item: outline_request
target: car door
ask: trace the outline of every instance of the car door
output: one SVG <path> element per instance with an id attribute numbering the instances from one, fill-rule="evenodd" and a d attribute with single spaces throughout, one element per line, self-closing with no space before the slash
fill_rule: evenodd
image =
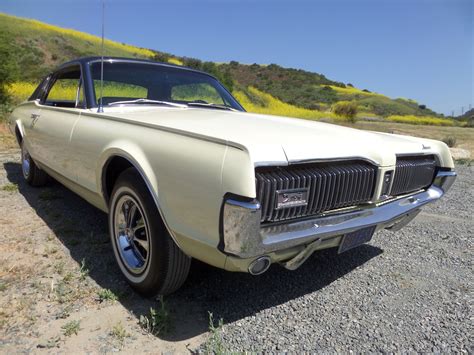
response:
<path id="1" fill-rule="evenodd" d="M 48 89 L 46 93 L 39 104 L 40 110 L 33 119 L 29 131 L 31 148 L 34 153 L 34 157 L 41 163 L 72 181 L 76 181 L 77 177 L 74 169 L 73 158 L 74 153 L 71 148 L 70 139 L 74 126 L 79 118 L 84 106 L 81 69 L 79 65 L 71 65 L 54 74 Z"/>

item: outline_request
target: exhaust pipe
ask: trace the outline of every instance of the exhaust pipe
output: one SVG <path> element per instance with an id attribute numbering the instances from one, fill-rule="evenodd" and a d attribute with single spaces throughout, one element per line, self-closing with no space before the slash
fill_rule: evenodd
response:
<path id="1" fill-rule="evenodd" d="M 258 258 L 251 263 L 248 268 L 249 273 L 253 275 L 258 275 L 262 274 L 267 271 L 271 264 L 271 258 L 267 256 L 263 256 Z"/>

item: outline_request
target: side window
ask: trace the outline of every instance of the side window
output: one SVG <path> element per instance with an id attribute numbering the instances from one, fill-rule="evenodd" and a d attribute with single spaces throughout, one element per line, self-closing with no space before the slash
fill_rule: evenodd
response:
<path id="1" fill-rule="evenodd" d="M 104 80 L 103 85 L 102 92 L 103 100 L 103 104 L 106 105 L 113 102 L 130 100 L 148 97 L 148 89 L 144 87 L 127 83 L 123 83 L 112 81 L 108 81 Z M 101 85 L 100 80 L 94 80 L 95 96 L 97 100 L 96 104 L 99 105 L 101 94 Z"/>
<path id="2" fill-rule="evenodd" d="M 81 73 L 79 67 L 75 67 L 62 72 L 55 76 L 53 85 L 52 86 L 47 94 L 44 104 L 47 105 L 59 107 L 69 107 L 73 108 L 76 107 L 76 101 L 79 97 L 80 91 L 79 92 L 81 77 Z"/>
<path id="3" fill-rule="evenodd" d="M 221 96 L 214 87 L 206 83 L 195 83 L 193 84 L 179 85 L 172 87 L 171 94 L 171 99 L 176 101 L 193 102 L 193 101 L 220 104 L 225 104 Z"/>

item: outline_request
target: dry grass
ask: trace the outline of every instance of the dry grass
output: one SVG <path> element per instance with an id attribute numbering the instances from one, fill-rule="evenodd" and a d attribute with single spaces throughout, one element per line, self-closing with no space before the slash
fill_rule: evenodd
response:
<path id="1" fill-rule="evenodd" d="M 399 134 L 439 140 L 443 140 L 447 136 L 452 137 L 456 139 L 456 148 L 464 149 L 470 152 L 472 157 L 474 157 L 474 128 L 464 127 L 457 127 L 435 126 L 425 125 L 421 126 L 402 123 L 380 122 L 374 122 L 360 121 L 355 124 L 350 125 L 348 124 L 343 124 L 345 125 L 361 129 Z"/>

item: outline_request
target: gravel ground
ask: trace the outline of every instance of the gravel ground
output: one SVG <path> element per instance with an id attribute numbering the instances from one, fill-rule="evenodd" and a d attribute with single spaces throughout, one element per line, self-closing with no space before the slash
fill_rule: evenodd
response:
<path id="1" fill-rule="evenodd" d="M 473 288 L 472 257 L 473 204 L 474 194 L 474 167 L 458 166 L 459 177 L 453 188 L 442 201 L 426 208 L 407 228 L 395 233 L 385 231 L 377 233 L 370 243 L 341 255 L 332 249 L 316 253 L 298 270 L 291 272 L 276 265 L 260 276 L 226 272 L 194 261 L 189 278 L 182 289 L 165 299 L 174 324 L 171 332 L 154 336 L 144 333 L 138 325 L 139 316 L 147 313 L 150 307 L 159 308 L 156 300 L 144 299 L 133 292 L 124 282 L 115 263 L 107 237 L 106 216 L 57 183 L 38 190 L 28 187 L 21 179 L 18 149 L 0 153 L 0 235 L 0 352 L 11 353 L 36 351 L 71 352 L 184 352 L 196 349 L 215 349 L 222 347 L 230 351 L 405 352 L 473 352 L 472 293 Z M 60 328 L 72 320 L 80 320 L 81 327 L 78 335 L 64 336 Z M 224 325 L 209 337 L 208 312 L 212 313 L 215 320 L 223 319 Z M 118 301 L 98 302 L 97 295 L 102 289 L 108 289 L 118 296 Z M 127 335 L 124 339 L 116 339 L 110 329 L 117 324 L 123 325 Z M 88 272 L 82 273 L 84 261 Z"/>
<path id="2" fill-rule="evenodd" d="M 408 227 L 396 233 L 385 231 L 377 233 L 369 244 L 340 255 L 331 249 L 315 255 L 296 272 L 288 272 L 275 267 L 255 281 L 242 278 L 233 281 L 215 284 L 213 292 L 222 295 L 220 310 L 224 319 L 233 320 L 223 328 L 224 343 L 232 350 L 258 350 L 341 352 L 355 351 L 360 352 L 473 352 L 472 298 L 473 282 L 472 252 L 474 183 L 473 179 L 474 167 L 458 166 L 459 176 L 453 188 L 442 201 L 427 207 Z"/>

